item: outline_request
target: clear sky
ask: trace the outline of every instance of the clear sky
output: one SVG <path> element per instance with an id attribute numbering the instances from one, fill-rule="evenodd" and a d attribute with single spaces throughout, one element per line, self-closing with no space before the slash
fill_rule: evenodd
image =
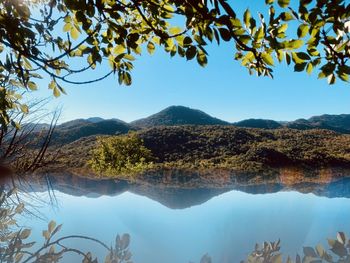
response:
<path id="1" fill-rule="evenodd" d="M 350 113 L 350 85 L 339 80 L 335 85 L 329 86 L 325 80 L 317 80 L 317 72 L 310 76 L 305 73 L 294 73 L 292 67 L 287 67 L 284 63 L 276 66 L 274 79 L 263 77 L 250 76 L 247 70 L 233 59 L 233 42 L 219 46 L 213 45 L 208 48 L 209 54 L 209 63 L 206 68 L 202 68 L 194 61 L 190 61 L 177 57 L 172 58 L 159 48 L 152 57 L 144 50 L 143 55 L 137 58 L 133 72 L 133 83 L 131 87 L 119 86 L 117 78 L 113 76 L 100 82 L 84 86 L 64 85 L 68 94 L 53 100 L 51 105 L 61 105 L 63 110 L 61 122 L 73 119 L 91 117 L 118 118 L 128 122 L 157 112 L 171 105 L 182 105 L 202 110 L 213 116 L 229 121 L 236 121 L 248 118 L 266 118 L 278 120 L 293 120 L 299 118 L 307 118 L 314 115 Z M 88 79 L 103 75 L 108 68 L 100 67 L 92 73 L 86 74 L 82 77 Z M 50 95 L 44 80 L 43 87 L 34 95 L 44 97 Z M 240 4 L 239 8 L 243 10 L 246 6 Z"/>

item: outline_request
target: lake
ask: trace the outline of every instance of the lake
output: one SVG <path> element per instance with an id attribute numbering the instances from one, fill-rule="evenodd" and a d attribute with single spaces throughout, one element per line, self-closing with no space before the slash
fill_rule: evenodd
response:
<path id="1" fill-rule="evenodd" d="M 131 237 L 130 251 L 133 255 L 133 262 L 152 263 L 162 262 L 173 263 L 199 262 L 201 257 L 208 252 L 214 262 L 226 263 L 239 262 L 252 252 L 256 243 L 281 240 L 281 250 L 284 255 L 294 256 L 302 251 L 303 246 L 315 246 L 320 243 L 327 247 L 327 238 L 336 236 L 337 230 L 350 234 L 350 179 L 343 179 L 324 184 L 299 184 L 294 187 L 286 187 L 279 182 L 254 185 L 231 185 L 226 188 L 210 189 L 206 188 L 188 189 L 161 187 L 149 185 L 135 185 L 110 180 L 101 182 L 84 179 L 75 179 L 70 177 L 66 180 L 50 180 L 53 191 L 48 191 L 43 181 L 19 186 L 28 193 L 21 195 L 37 216 L 25 215 L 18 218 L 20 225 L 32 228 L 31 241 L 43 242 L 42 231 L 47 228 L 47 223 L 52 219 L 63 226 L 58 236 L 73 235 L 81 235 L 93 237 L 109 245 L 114 243 L 117 234 L 129 233 Z M 67 246 L 90 251 L 100 259 L 104 259 L 107 251 L 96 243 L 83 240 L 76 239 L 65 242 Z M 75 262 L 74 256 L 67 256 L 62 262 Z M 51 198 L 52 202 L 46 202 Z"/>

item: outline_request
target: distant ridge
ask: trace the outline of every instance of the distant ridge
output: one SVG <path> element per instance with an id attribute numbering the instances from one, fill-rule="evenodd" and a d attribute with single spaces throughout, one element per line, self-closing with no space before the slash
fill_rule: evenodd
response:
<path id="1" fill-rule="evenodd" d="M 323 129 L 332 130 L 341 133 L 350 133 L 350 114 L 344 114 L 336 115 L 324 114 L 326 115 L 314 116 L 308 119 L 299 119 L 285 124 L 286 127 L 289 128 L 304 130 L 311 129 Z"/>
<path id="2" fill-rule="evenodd" d="M 145 128 L 147 127 L 160 126 L 193 125 L 229 125 L 230 123 L 211 116 L 202 111 L 182 106 L 171 106 L 161 111 L 146 118 L 141 119 L 131 122 L 130 124 L 136 127 Z"/>
<path id="3" fill-rule="evenodd" d="M 81 119 L 68 122 L 57 126 L 53 134 L 52 139 L 52 145 L 57 145 L 70 143 L 81 138 L 90 136 L 95 135 L 106 135 L 123 134 L 127 132 L 133 128 L 128 124 L 120 120 L 115 119 L 105 120 L 101 118 L 101 120 L 97 122 L 92 122 L 88 120 Z"/>
<path id="4" fill-rule="evenodd" d="M 314 116 L 308 119 L 298 119 L 294 121 L 284 122 L 279 122 L 267 119 L 248 119 L 233 123 L 230 123 L 211 116 L 203 111 L 183 106 L 170 106 L 159 112 L 148 117 L 128 123 L 118 119 L 105 119 L 98 117 L 92 117 L 85 119 L 78 119 L 66 122 L 56 126 L 52 139 L 52 145 L 58 145 L 67 144 L 79 139 L 90 136 L 103 135 L 125 134 L 131 130 L 136 130 L 160 126 L 202 125 L 229 125 L 246 128 L 271 129 L 287 128 L 300 130 L 323 129 L 345 134 L 350 134 L 350 114 L 331 115 L 327 114 L 318 116 Z M 37 132 L 43 129 L 47 129 L 48 124 L 38 124 Z M 34 138 L 37 133 L 33 134 Z"/>
<path id="5" fill-rule="evenodd" d="M 254 128 L 271 129 L 275 129 L 283 127 L 279 122 L 273 120 L 259 119 L 246 119 L 248 120 L 243 120 L 232 124 L 235 126 L 240 127 Z"/>

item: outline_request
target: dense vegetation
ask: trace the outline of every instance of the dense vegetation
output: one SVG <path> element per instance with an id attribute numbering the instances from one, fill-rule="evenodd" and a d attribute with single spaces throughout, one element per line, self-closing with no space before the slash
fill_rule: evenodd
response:
<path id="1" fill-rule="evenodd" d="M 323 129 L 327 129 L 342 133 L 350 133 L 350 114 L 330 115 L 325 114 L 325 115 L 318 116 L 314 116 L 308 119 L 299 119 L 292 122 L 286 123 L 286 127 L 305 130 L 306 129 L 316 129 L 314 128 Z"/>
<path id="2" fill-rule="evenodd" d="M 116 136 L 97 139 L 97 147 L 93 150 L 91 159 L 89 163 L 94 170 L 98 172 L 112 175 L 115 174 L 120 174 L 126 172 L 140 172 L 148 168 L 153 158 L 151 151 L 144 146 L 142 141 L 134 132 L 125 136 Z"/>
<path id="3" fill-rule="evenodd" d="M 85 137 L 96 135 L 107 135 L 124 134 L 130 131 L 159 126 L 197 125 L 230 125 L 238 127 L 269 129 L 289 128 L 301 130 L 321 129 L 325 129 L 347 134 L 350 133 L 350 114 L 313 116 L 309 119 L 299 119 L 295 121 L 285 122 L 278 122 L 273 120 L 259 119 L 251 119 L 243 120 L 239 122 L 231 123 L 218 119 L 198 110 L 182 106 L 171 106 L 161 111 L 146 118 L 140 119 L 129 123 L 116 119 L 105 120 L 101 118 L 80 119 L 69 121 L 55 127 L 52 137 L 51 145 L 56 146 L 64 145 Z M 38 131 L 31 136 L 34 137 L 40 137 Z M 48 125 L 41 125 L 45 130 Z M 37 143 L 33 138 L 29 139 Z"/>
<path id="4" fill-rule="evenodd" d="M 58 145 L 70 143 L 83 137 L 99 134 L 111 135 L 127 133 L 131 128 L 128 124 L 121 121 L 113 120 L 101 120 L 103 121 L 95 122 L 87 121 L 83 121 L 76 123 L 66 123 L 61 125 L 56 128 L 53 134 L 52 139 L 52 145 Z"/>
<path id="5" fill-rule="evenodd" d="M 241 128 L 230 126 L 187 126 L 157 127 L 141 130 L 126 136 L 101 137 L 101 141 L 116 143 L 111 147 L 124 156 L 114 156 L 122 159 L 125 164 L 125 159 L 141 149 L 148 149 L 152 157 L 153 164 L 148 166 L 142 166 L 145 170 L 174 168 L 179 169 L 227 169 L 237 171 L 262 171 L 287 167 L 302 167 L 306 168 L 335 167 L 350 168 L 350 136 L 325 130 L 310 130 L 302 131 L 291 129 L 276 129 L 272 130 Z M 55 166 L 83 169 L 87 168 L 86 164 L 91 157 L 91 152 L 96 146 L 96 137 L 88 137 L 62 147 L 62 157 L 57 159 Z M 127 153 L 124 149 L 130 142 L 134 143 L 136 135 L 138 143 Z M 104 146 L 100 144 L 96 151 L 101 151 Z M 103 169 L 98 169 L 99 172 L 108 170 L 108 165 Z M 115 170 L 115 175 L 118 176 L 118 170 Z M 133 168 L 132 164 L 127 170 Z"/>
<path id="6" fill-rule="evenodd" d="M 234 123 L 234 126 L 241 127 L 257 128 L 270 129 L 274 129 L 284 127 L 278 122 L 273 120 L 259 119 L 246 119 L 248 120 L 244 120 Z"/>
<path id="7" fill-rule="evenodd" d="M 190 163 L 196 166 L 200 166 L 204 163 L 210 165 L 241 169 L 246 169 L 248 165 L 256 166 L 277 167 L 300 165 L 315 167 L 318 166 L 327 166 L 348 165 L 350 160 L 350 136 L 340 135 L 330 131 L 320 130 L 300 131 L 287 129 L 267 130 L 237 128 L 228 126 L 185 126 L 181 127 L 172 127 L 152 128 L 148 130 L 141 131 L 137 134 L 144 140 L 144 145 L 150 150 L 159 163 L 174 162 Z"/>

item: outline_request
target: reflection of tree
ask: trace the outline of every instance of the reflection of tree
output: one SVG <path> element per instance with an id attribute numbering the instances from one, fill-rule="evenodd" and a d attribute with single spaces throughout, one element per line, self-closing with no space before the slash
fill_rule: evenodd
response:
<path id="1" fill-rule="evenodd" d="M 57 225 L 53 220 L 49 223 L 47 229 L 43 231 L 43 243 L 29 242 L 31 231 L 30 229 L 19 228 L 16 221 L 16 217 L 25 211 L 24 204 L 17 199 L 11 197 L 15 194 L 15 190 L 7 191 L 3 188 L 0 188 L 0 263 L 32 263 L 36 262 L 40 263 L 53 262 L 51 263 L 62 262 L 66 254 L 74 254 L 82 259 L 82 263 L 97 263 L 98 261 L 91 252 L 65 245 L 66 241 L 74 239 L 86 240 L 104 248 L 106 251 L 105 263 L 132 263 L 131 259 L 132 255 L 129 250 L 130 238 L 128 234 L 117 236 L 114 246 L 109 246 L 99 240 L 92 237 L 77 235 L 73 235 L 57 237 L 62 225 Z M 261 245 L 256 245 L 253 251 L 243 263 L 320 263 L 324 262 L 335 263 L 345 263 L 350 262 L 350 242 L 343 232 L 338 232 L 336 239 L 327 239 L 331 250 L 326 250 L 321 244 L 314 247 L 303 247 L 303 256 L 297 255 L 294 261 L 289 257 L 283 257 L 280 251 L 280 241 L 274 242 L 265 242 Z M 204 255 L 199 263 L 211 263 L 212 259 L 208 255 Z"/>

